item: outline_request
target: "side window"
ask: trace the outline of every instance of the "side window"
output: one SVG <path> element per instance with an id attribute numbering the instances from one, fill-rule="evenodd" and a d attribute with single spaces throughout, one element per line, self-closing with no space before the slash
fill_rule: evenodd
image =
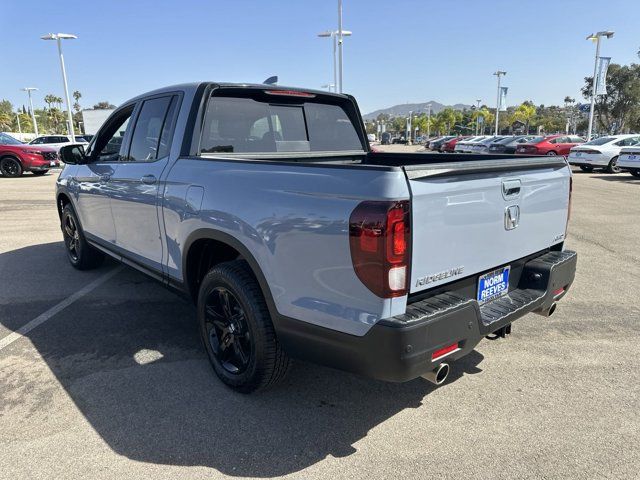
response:
<path id="1" fill-rule="evenodd" d="M 163 125 L 158 150 L 158 154 L 157 158 L 162 158 L 170 154 L 171 142 L 177 120 L 178 98 L 177 96 L 173 96 Z"/>
<path id="2" fill-rule="evenodd" d="M 131 105 L 117 113 L 100 132 L 98 137 L 95 142 L 92 151 L 88 153 L 94 161 L 109 162 L 115 162 L 119 161 L 122 154 L 121 150 L 123 146 L 123 142 L 134 107 L 135 106 Z"/>
<path id="3" fill-rule="evenodd" d="M 40 137 L 41 138 L 37 138 L 30 143 L 34 145 L 39 145 L 44 143 L 44 139 Z"/>
<path id="4" fill-rule="evenodd" d="M 556 138 L 549 140 L 549 143 L 554 144 L 558 144 L 561 139 L 561 137 L 557 137 L 559 138 Z"/>
<path id="5" fill-rule="evenodd" d="M 584 141 L 581 137 L 575 136 L 571 136 L 570 139 L 570 143 L 583 143 Z"/>
<path id="6" fill-rule="evenodd" d="M 138 162 L 152 161 L 159 158 L 160 142 L 162 132 L 166 117 L 173 97 L 167 96 L 144 101 L 136 122 L 133 132 L 129 154 L 126 159 L 127 161 Z M 165 141 L 164 152 L 168 152 L 167 138 Z"/>

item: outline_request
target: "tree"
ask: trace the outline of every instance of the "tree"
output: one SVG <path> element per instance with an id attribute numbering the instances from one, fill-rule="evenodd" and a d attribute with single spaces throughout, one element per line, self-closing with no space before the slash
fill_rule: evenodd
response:
<path id="1" fill-rule="evenodd" d="M 79 112 L 82 108 L 79 102 L 79 101 L 82 96 L 81 92 L 77 91 L 74 91 L 72 95 L 75 101 L 73 105 L 73 109 L 77 112 Z"/>
<path id="2" fill-rule="evenodd" d="M 636 64 L 622 66 L 618 64 L 610 64 L 607 74 L 607 94 L 597 96 L 595 105 L 597 124 L 603 130 L 614 133 L 625 132 L 636 129 L 640 127 L 640 65 Z M 585 99 L 590 99 L 593 81 L 593 77 L 586 77 L 582 92 Z"/>
<path id="3" fill-rule="evenodd" d="M 51 105 L 55 103 L 56 103 L 56 96 L 52 94 L 47 94 L 44 98 L 44 100 L 48 107 L 48 109 L 51 109 Z"/>
<path id="4" fill-rule="evenodd" d="M 93 109 L 114 109 L 117 107 L 116 106 L 107 101 L 101 101 L 93 106 Z"/>
<path id="5" fill-rule="evenodd" d="M 0 113 L 11 114 L 13 111 L 13 106 L 10 101 L 6 100 L 1 100 L 0 103 Z"/>
<path id="6" fill-rule="evenodd" d="M 8 113 L 2 112 L 0 114 L 0 131 L 5 131 L 5 130 L 9 131 L 12 130 L 12 115 Z"/>
<path id="7" fill-rule="evenodd" d="M 525 133 L 528 134 L 531 121 L 535 118 L 536 114 L 536 108 L 534 104 L 529 101 L 525 101 L 520 105 L 516 108 L 513 114 L 513 119 L 521 122 L 525 124 Z"/>

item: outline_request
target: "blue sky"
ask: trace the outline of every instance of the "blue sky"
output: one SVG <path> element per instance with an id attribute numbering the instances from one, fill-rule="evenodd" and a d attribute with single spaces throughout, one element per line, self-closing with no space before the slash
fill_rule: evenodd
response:
<path id="1" fill-rule="evenodd" d="M 3 40 L 0 96 L 22 106 L 27 96 L 18 90 L 25 85 L 40 88 L 35 97 L 36 105 L 44 105 L 43 96 L 49 92 L 62 96 L 62 83 L 55 43 L 38 39 L 47 32 L 71 32 L 80 38 L 63 43 L 71 89 L 83 92 L 82 105 L 88 107 L 103 99 L 116 104 L 145 91 L 173 83 L 202 80 L 257 82 L 277 73 L 281 84 L 317 88 L 332 80 L 331 40 L 315 37 L 318 32 L 337 27 L 337 0 L 235 0 L 127 1 L 3 0 L 0 16 L 0 28 Z M 509 87 L 509 105 L 528 99 L 545 104 L 560 104 L 565 95 L 578 96 L 584 77 L 592 73 L 594 46 L 584 38 L 591 31 L 611 29 L 616 32 L 614 39 L 604 41 L 601 54 L 618 63 L 638 62 L 640 1 L 518 0 L 418 1 L 344 0 L 344 28 L 354 31 L 354 36 L 345 39 L 344 90 L 357 96 L 363 113 L 400 103 L 434 100 L 444 103 L 473 103 L 476 98 L 495 104 L 495 78 L 490 74 L 498 68 L 509 72 L 503 84 Z"/>

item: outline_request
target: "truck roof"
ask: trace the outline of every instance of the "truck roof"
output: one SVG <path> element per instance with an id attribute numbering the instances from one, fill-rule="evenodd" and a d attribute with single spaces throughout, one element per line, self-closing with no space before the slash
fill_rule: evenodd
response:
<path id="1" fill-rule="evenodd" d="M 317 95 L 338 97 L 344 99 L 349 97 L 347 95 L 319 90 L 306 88 L 267 84 L 240 83 L 226 82 L 203 81 L 199 82 L 194 82 L 171 85 L 143 93 L 132 98 L 122 103 L 127 103 L 146 96 L 177 91 L 183 91 L 193 93 L 202 85 L 213 85 L 228 88 L 243 88 L 252 89 L 275 90 L 289 90 L 303 92 L 308 92 Z"/>

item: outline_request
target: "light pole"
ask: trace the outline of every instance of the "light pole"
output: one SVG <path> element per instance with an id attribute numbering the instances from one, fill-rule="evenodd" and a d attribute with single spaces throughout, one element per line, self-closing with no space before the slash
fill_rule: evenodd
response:
<path id="1" fill-rule="evenodd" d="M 22 132 L 20 120 L 19 113 L 16 113 L 16 116 L 19 133 L 22 141 Z"/>
<path id="2" fill-rule="evenodd" d="M 614 33 L 613 31 L 601 31 L 587 36 L 586 40 L 591 40 L 596 42 L 596 48 L 593 79 L 592 86 L 592 90 L 587 137 L 587 141 L 591 140 L 594 112 L 597 83 L 597 73 L 600 49 L 600 40 L 602 36 L 609 38 L 613 37 Z"/>
<path id="3" fill-rule="evenodd" d="M 431 104 L 427 104 L 428 111 L 427 116 L 428 116 L 427 123 L 427 139 L 431 138 L 430 137 L 430 124 L 431 110 L 432 106 Z"/>
<path id="4" fill-rule="evenodd" d="M 330 93 L 332 90 L 335 86 L 335 84 L 330 83 L 328 84 L 322 85 L 321 88 L 326 88 Z"/>
<path id="5" fill-rule="evenodd" d="M 34 132 L 36 137 L 38 136 L 38 128 L 35 116 L 32 99 L 31 92 L 36 90 L 37 92 L 38 88 L 32 87 L 26 87 L 21 89 L 22 91 L 26 91 L 28 94 L 30 108 L 31 116 L 34 128 Z"/>
<path id="6" fill-rule="evenodd" d="M 407 128 L 407 144 L 411 146 L 412 137 L 411 139 L 412 131 L 412 117 L 413 111 L 409 111 L 408 123 Z"/>
<path id="7" fill-rule="evenodd" d="M 44 40 L 56 40 L 58 49 L 61 67 L 67 111 L 68 119 L 68 130 L 72 142 L 75 143 L 75 137 L 71 107 L 71 105 L 68 88 L 66 72 L 62 50 L 61 41 L 63 39 L 76 39 L 77 35 L 62 33 L 53 34 L 51 33 L 40 37 Z"/>
<path id="8" fill-rule="evenodd" d="M 477 107 L 476 112 L 477 112 L 476 116 L 475 135 L 478 136 L 479 134 L 479 111 L 481 100 L 482 99 L 476 99 Z"/>
<path id="9" fill-rule="evenodd" d="M 507 71 L 501 71 L 497 70 L 493 75 L 497 76 L 497 97 L 496 108 L 495 131 L 496 137 L 498 134 L 499 117 L 500 101 L 501 92 L 500 91 L 501 76 L 506 75 Z"/>
<path id="10" fill-rule="evenodd" d="M 334 79 L 332 84 L 335 92 L 338 92 L 339 85 L 338 80 L 337 57 L 336 58 L 337 50 L 337 38 L 339 34 L 339 31 L 327 31 L 320 33 L 316 36 L 325 38 L 330 37 L 332 38 L 333 46 L 333 75 Z M 345 30 L 342 30 L 342 36 L 351 36 L 353 32 Z M 342 90 L 340 85 L 340 87 L 340 93 Z"/>

